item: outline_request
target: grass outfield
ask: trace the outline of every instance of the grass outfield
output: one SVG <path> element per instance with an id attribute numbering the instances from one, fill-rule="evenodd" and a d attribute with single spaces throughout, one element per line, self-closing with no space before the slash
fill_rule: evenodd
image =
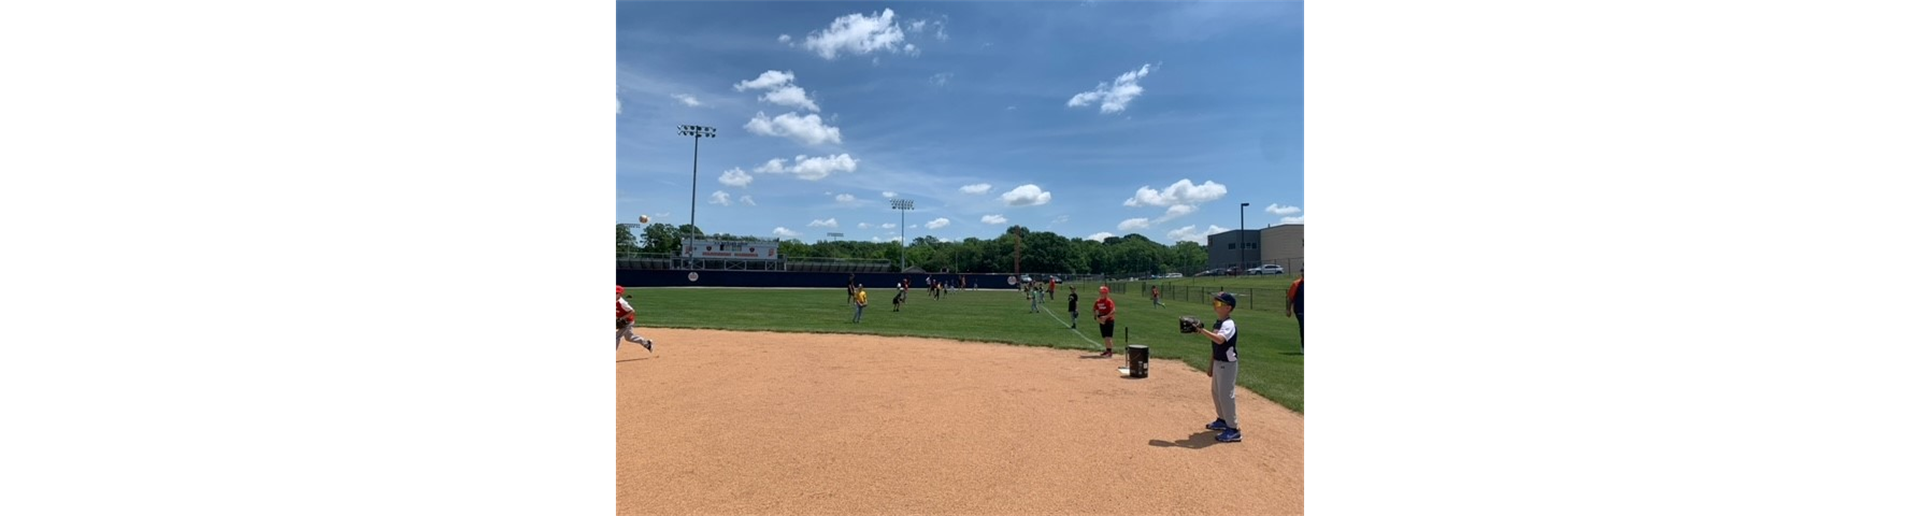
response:
<path id="1" fill-rule="evenodd" d="M 1066 290 L 1063 286 L 1054 300 L 1042 302 L 1043 312 L 1030 315 L 1028 302 L 1016 291 L 963 291 L 935 301 L 922 290 L 912 292 L 901 313 L 891 312 L 892 290 L 868 289 L 869 304 L 861 324 L 855 324 L 843 289 L 665 288 L 634 288 L 627 291 L 638 312 L 637 325 L 644 327 L 694 328 L 915 336 L 1096 351 L 1102 348 L 1097 324 L 1093 322 L 1092 304 L 1098 292 L 1082 289 L 1080 326 L 1078 331 L 1067 329 Z M 1297 323 L 1276 312 L 1246 311 L 1234 314 L 1240 333 L 1239 351 L 1243 357 L 1238 384 L 1297 412 L 1303 413 L 1303 361 Z M 1178 333 L 1177 318 L 1187 314 L 1212 322 L 1210 305 L 1168 302 L 1168 308 L 1155 308 L 1143 297 L 1116 295 L 1115 368 L 1124 366 L 1125 329 L 1130 329 L 1131 343 L 1149 345 L 1154 359 L 1178 359 L 1203 372 L 1210 366 L 1210 341 L 1199 335 Z"/>

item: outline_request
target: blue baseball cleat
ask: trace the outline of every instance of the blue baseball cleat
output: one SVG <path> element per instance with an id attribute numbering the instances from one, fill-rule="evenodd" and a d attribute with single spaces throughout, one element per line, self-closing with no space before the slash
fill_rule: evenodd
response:
<path id="1" fill-rule="evenodd" d="M 1240 442 L 1242 438 L 1241 432 L 1237 429 L 1227 429 L 1215 438 L 1218 442 Z"/>
<path id="2" fill-rule="evenodd" d="M 1216 419 L 1215 421 L 1210 423 L 1205 426 L 1206 430 L 1219 431 L 1225 431 L 1230 429 L 1226 424 L 1223 419 Z"/>

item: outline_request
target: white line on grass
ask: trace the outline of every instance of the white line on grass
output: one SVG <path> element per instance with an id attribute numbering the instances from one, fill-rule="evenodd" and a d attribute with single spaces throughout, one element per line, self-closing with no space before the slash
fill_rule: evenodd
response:
<path id="1" fill-rule="evenodd" d="M 1087 342 L 1091 345 L 1095 346 L 1095 349 L 1104 349 L 1103 345 L 1090 339 L 1080 332 L 1067 322 L 1059 318 L 1055 315 L 1045 305 L 1040 308 L 1045 311 L 1049 316 L 1054 318 L 1058 322 L 1072 331 L 1083 340 Z"/>

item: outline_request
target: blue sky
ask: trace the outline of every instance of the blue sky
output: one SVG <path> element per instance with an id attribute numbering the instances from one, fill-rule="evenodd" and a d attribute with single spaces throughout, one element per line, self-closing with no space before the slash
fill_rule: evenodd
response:
<path id="1" fill-rule="evenodd" d="M 1239 226 L 1239 203 L 1246 202 L 1246 227 L 1305 222 L 1302 169 L 1302 23 L 1300 2 L 801 3 L 791 2 L 620 2 L 617 23 L 617 217 L 630 223 L 643 214 L 675 225 L 688 222 L 694 142 L 675 130 L 681 124 L 715 127 L 719 137 L 700 141 L 696 224 L 706 231 L 818 241 L 837 231 L 848 239 L 880 241 L 931 235 L 950 240 L 1000 235 L 1011 223 L 1079 238 L 1136 233 L 1168 245 Z M 915 201 L 904 229 L 888 195 Z"/>

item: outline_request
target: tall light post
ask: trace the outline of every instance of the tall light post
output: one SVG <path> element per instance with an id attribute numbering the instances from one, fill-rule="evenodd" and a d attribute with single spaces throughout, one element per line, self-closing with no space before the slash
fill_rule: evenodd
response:
<path id="1" fill-rule="evenodd" d="M 689 226 L 694 228 L 697 205 L 698 148 L 700 138 L 716 138 L 715 128 L 704 126 L 682 125 L 679 128 L 679 134 L 685 136 L 693 136 L 695 141 L 694 150 L 693 185 L 690 201 Z"/>
<path id="2" fill-rule="evenodd" d="M 1245 232 L 1244 215 L 1245 209 L 1251 204 L 1246 202 L 1240 203 L 1240 241 L 1239 272 L 1242 276 L 1247 272 L 1245 268 L 1246 263 L 1244 257 L 1246 248 L 1245 243 Z"/>
<path id="3" fill-rule="evenodd" d="M 891 202 L 892 209 L 901 210 L 901 215 L 900 232 L 901 256 L 900 261 L 903 274 L 906 270 L 905 259 L 905 244 L 904 231 L 906 227 L 904 220 L 905 211 L 914 210 L 914 204 L 912 200 L 900 199 L 893 199 Z"/>

